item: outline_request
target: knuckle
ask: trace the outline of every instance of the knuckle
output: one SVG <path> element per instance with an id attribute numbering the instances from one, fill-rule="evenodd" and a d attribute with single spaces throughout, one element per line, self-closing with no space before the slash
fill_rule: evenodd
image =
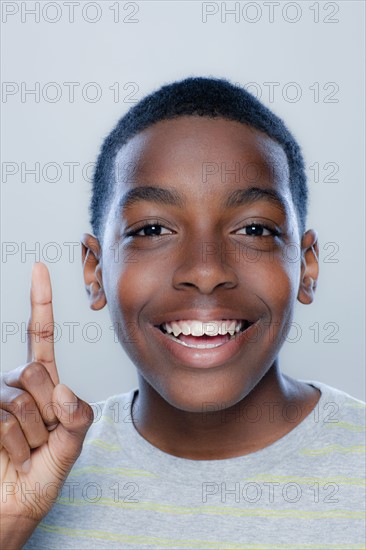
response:
<path id="1" fill-rule="evenodd" d="M 52 338 L 54 334 L 54 328 L 52 323 L 49 323 L 43 327 L 40 326 L 40 323 L 36 322 L 35 324 L 30 321 L 27 326 L 27 330 L 26 330 L 28 338 L 29 338 L 33 335 L 36 339 L 43 340 L 52 339 Z"/>
<path id="2" fill-rule="evenodd" d="M 21 372 L 20 377 L 20 381 L 24 386 L 28 386 L 31 383 L 38 384 L 42 384 L 46 380 L 47 372 L 43 364 L 39 362 L 32 362 L 25 365 Z"/>
<path id="3" fill-rule="evenodd" d="M 16 384 L 19 379 L 21 370 L 25 367 L 20 366 L 13 369 L 1 375 L 2 391 L 7 391 L 9 386 L 11 387 L 15 384 Z"/>
<path id="4" fill-rule="evenodd" d="M 18 398 L 20 394 L 24 393 L 23 390 L 9 386 L 7 386 L 2 393 L 0 404 L 1 407 L 10 412 L 12 412 L 16 407 L 17 406 L 15 402 L 17 398 Z"/>
<path id="5" fill-rule="evenodd" d="M 35 409 L 35 404 L 33 399 L 31 395 L 24 391 L 21 393 L 13 399 L 13 404 L 18 410 L 22 410 L 27 409 L 25 410 Z"/>
<path id="6" fill-rule="evenodd" d="M 29 447 L 25 444 L 20 444 L 11 449 L 11 459 L 13 463 L 18 464 L 22 464 L 28 457 L 29 459 L 30 452 Z"/>
<path id="7" fill-rule="evenodd" d="M 16 431 L 17 425 L 17 421 L 15 417 L 11 414 L 6 411 L 2 410 L 0 413 L 0 431 L 1 439 L 4 440 L 10 436 Z"/>
<path id="8" fill-rule="evenodd" d="M 29 420 L 39 421 L 39 412 L 37 407 L 33 398 L 28 392 L 23 392 L 13 399 L 11 408 L 11 412 L 16 416 L 18 420 L 21 424 L 28 423 L 28 419 Z"/>
<path id="9" fill-rule="evenodd" d="M 3 407 L 6 411 L 10 413 L 16 417 L 19 413 L 19 408 L 18 399 L 20 392 L 20 390 L 9 395 L 9 399 L 6 401 L 2 401 L 1 403 L 1 407 Z"/>
<path id="10" fill-rule="evenodd" d="M 91 426 L 90 425 L 94 422 L 94 412 L 92 408 L 93 407 L 88 406 L 85 412 L 85 416 L 87 420 L 87 425 Z"/>
<path id="11" fill-rule="evenodd" d="M 37 434 L 36 436 L 33 434 L 30 444 L 31 448 L 37 448 L 42 445 L 48 441 L 48 433 L 46 430 L 46 433 Z"/>

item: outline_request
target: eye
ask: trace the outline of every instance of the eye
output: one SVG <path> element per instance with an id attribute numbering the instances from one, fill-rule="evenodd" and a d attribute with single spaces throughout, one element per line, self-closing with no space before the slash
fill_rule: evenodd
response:
<path id="1" fill-rule="evenodd" d="M 275 236 L 279 236 L 280 233 L 275 229 L 263 224 L 257 223 L 251 223 L 237 231 L 245 231 L 245 235 L 249 236 L 260 237 Z"/>
<path id="2" fill-rule="evenodd" d="M 140 237 L 157 237 L 163 234 L 172 234 L 172 232 L 160 224 L 158 223 L 151 223 L 149 224 L 145 224 L 127 233 L 126 236 L 135 237 L 133 236 Z M 166 231 L 166 233 L 162 233 L 162 229 Z M 144 232 L 146 234 L 140 234 Z"/>

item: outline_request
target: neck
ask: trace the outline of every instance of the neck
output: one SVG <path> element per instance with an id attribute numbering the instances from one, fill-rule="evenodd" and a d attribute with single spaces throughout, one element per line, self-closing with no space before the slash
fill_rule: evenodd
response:
<path id="1" fill-rule="evenodd" d="M 276 361 L 251 392 L 235 405 L 223 410 L 206 412 L 188 412 L 176 408 L 163 399 L 141 375 L 139 375 L 139 390 L 133 406 L 133 421 L 138 432 L 153 445 L 165 452 L 183 458 L 198 460 L 210 460 L 230 458 L 254 452 L 269 445 L 296 427 L 310 412 L 319 400 L 320 392 L 308 385 L 297 381 L 281 373 Z"/>

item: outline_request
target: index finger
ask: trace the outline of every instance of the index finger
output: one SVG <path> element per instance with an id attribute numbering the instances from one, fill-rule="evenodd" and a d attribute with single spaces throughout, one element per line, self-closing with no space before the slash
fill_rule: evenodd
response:
<path id="1" fill-rule="evenodd" d="M 27 329 L 27 362 L 37 361 L 43 364 L 49 373 L 52 380 L 55 385 L 59 383 L 59 379 L 55 360 L 54 349 L 54 324 L 52 302 L 52 293 L 50 276 L 46 265 L 40 262 L 33 263 L 30 296 L 31 304 L 31 315 L 28 322 Z"/>

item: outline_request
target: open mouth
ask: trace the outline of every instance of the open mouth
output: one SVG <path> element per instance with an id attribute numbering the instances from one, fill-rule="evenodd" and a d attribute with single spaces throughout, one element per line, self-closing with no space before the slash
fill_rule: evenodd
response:
<path id="1" fill-rule="evenodd" d="M 168 323 L 163 323 L 157 327 L 167 337 L 179 344 L 187 347 L 199 349 L 206 349 L 218 347 L 236 338 L 242 333 L 255 323 L 247 320 L 232 320 L 224 319 L 219 321 L 209 321 L 205 322 L 195 321 L 180 321 Z"/>

